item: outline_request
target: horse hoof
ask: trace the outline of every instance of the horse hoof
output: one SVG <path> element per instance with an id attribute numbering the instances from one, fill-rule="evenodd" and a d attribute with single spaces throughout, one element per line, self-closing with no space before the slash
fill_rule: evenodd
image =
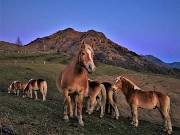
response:
<path id="1" fill-rule="evenodd" d="M 84 122 L 83 121 L 78 123 L 80 126 L 84 126 Z"/>
<path id="2" fill-rule="evenodd" d="M 73 118 L 73 114 L 70 114 L 70 118 Z"/>
<path id="3" fill-rule="evenodd" d="M 100 118 L 103 118 L 104 115 L 100 115 Z"/>
<path id="4" fill-rule="evenodd" d="M 173 133 L 171 131 L 167 131 L 168 135 L 169 134 Z"/>
<path id="5" fill-rule="evenodd" d="M 69 117 L 68 116 L 64 116 L 64 118 L 62 118 L 66 121 L 64 122 L 69 122 Z"/>
<path id="6" fill-rule="evenodd" d="M 134 124 L 134 127 L 137 128 L 138 126 L 138 124 Z"/>

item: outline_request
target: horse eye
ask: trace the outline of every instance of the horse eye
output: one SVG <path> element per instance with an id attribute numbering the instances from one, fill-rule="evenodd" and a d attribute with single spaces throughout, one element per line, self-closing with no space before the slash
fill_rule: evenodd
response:
<path id="1" fill-rule="evenodd" d="M 82 55 L 85 55 L 85 52 L 82 52 Z"/>

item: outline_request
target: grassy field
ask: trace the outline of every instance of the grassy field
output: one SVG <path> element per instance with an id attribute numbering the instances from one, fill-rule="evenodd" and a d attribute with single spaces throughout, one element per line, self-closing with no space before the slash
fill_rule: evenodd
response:
<path id="1" fill-rule="evenodd" d="M 139 127 L 135 128 L 130 125 L 130 118 L 127 117 L 131 116 L 125 111 L 123 109 L 125 102 L 121 95 L 119 101 L 122 103 L 118 106 L 121 112 L 121 116 L 119 120 L 112 119 L 110 115 L 105 115 L 105 117 L 101 119 L 99 117 L 100 112 L 95 112 L 91 115 L 85 114 L 85 104 L 83 111 L 83 119 L 85 123 L 85 127 L 81 127 L 77 125 L 77 118 L 70 119 L 68 123 L 64 122 L 63 117 L 63 101 L 62 94 L 58 92 L 56 87 L 55 82 L 57 75 L 62 68 L 71 60 L 69 56 L 65 55 L 51 54 L 0 54 L 0 134 L 34 135 L 59 135 L 64 134 L 71 135 L 86 135 L 91 134 L 115 135 L 119 134 L 134 135 L 164 135 L 165 133 L 163 130 L 161 121 L 157 122 L 152 120 L 145 116 L 140 118 Z M 95 73 L 89 76 L 92 79 L 103 81 L 108 81 L 112 82 L 116 76 L 120 75 L 124 75 L 132 79 L 141 86 L 148 89 L 151 86 L 145 82 L 149 79 L 154 80 L 154 83 L 158 82 L 157 89 L 164 88 L 173 85 L 175 89 L 180 88 L 179 85 L 174 86 L 175 83 L 180 82 L 178 78 L 175 78 L 171 76 L 167 76 L 159 75 L 138 73 L 133 71 L 128 70 L 99 63 L 97 63 L 97 67 Z M 37 101 L 32 99 L 22 98 L 22 92 L 19 97 L 15 95 L 7 93 L 7 89 L 12 81 L 17 80 L 27 81 L 30 79 L 37 79 L 40 78 L 47 80 L 48 84 L 48 88 L 47 101 L 43 102 L 42 97 L 40 93 L 38 93 L 39 100 Z M 179 125 L 173 125 L 174 135 L 180 135 L 180 129 Z M 177 123 L 179 122 L 179 116 L 174 115 L 175 111 L 172 109 L 172 113 L 174 116 L 174 122 Z M 172 101 L 178 104 L 179 99 L 173 99 Z M 174 80 L 169 84 L 165 84 L 167 80 Z M 179 96 L 179 92 L 177 92 L 175 96 Z M 159 79 L 159 82 L 154 79 Z M 144 82 L 141 81 L 143 78 Z"/>

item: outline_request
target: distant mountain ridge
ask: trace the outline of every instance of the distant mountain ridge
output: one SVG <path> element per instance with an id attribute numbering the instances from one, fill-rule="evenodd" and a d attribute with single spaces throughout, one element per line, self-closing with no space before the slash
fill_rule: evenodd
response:
<path id="1" fill-rule="evenodd" d="M 90 30 L 86 32 L 78 32 L 71 28 L 66 28 L 68 29 L 58 31 L 55 33 L 51 35 L 42 38 L 38 38 L 23 47 L 20 48 L 21 51 L 32 52 L 46 51 L 50 52 L 59 53 L 64 53 L 73 56 L 77 53 L 80 47 L 81 42 L 83 41 L 87 44 L 89 44 L 93 46 L 95 54 L 95 61 L 98 61 L 103 63 L 122 67 L 128 69 L 143 72 L 150 72 L 154 73 L 163 74 L 180 75 L 180 74 L 179 70 L 169 69 L 156 64 L 139 55 L 132 51 L 131 51 L 124 47 L 115 43 L 106 37 L 102 32 L 98 32 L 94 30 Z"/>
<path id="2" fill-rule="evenodd" d="M 150 61 L 159 65 L 164 66 L 168 68 L 175 68 L 180 69 L 180 62 L 166 63 L 161 60 L 158 58 L 152 55 L 142 55 L 144 58 Z"/>

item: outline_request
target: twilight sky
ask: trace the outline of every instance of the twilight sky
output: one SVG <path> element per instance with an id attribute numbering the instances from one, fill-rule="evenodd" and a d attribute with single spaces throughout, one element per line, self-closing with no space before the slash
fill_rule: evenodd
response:
<path id="1" fill-rule="evenodd" d="M 104 33 L 106 37 L 119 44 L 139 54 L 151 54 L 166 62 L 171 62 L 180 61 L 180 0 L 0 0 L 0 41 L 5 41 L 15 43 L 18 35 L 24 44 L 27 44 L 35 39 L 50 35 L 60 30 L 70 27 L 78 31 L 84 32 L 92 29 Z"/>

